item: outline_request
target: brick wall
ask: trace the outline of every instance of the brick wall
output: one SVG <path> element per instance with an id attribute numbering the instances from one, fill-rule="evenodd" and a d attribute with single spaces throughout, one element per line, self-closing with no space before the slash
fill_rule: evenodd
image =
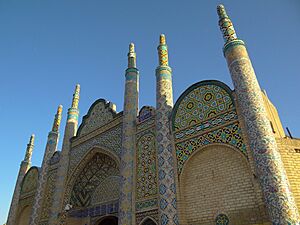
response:
<path id="1" fill-rule="evenodd" d="M 186 211 L 181 213 L 184 218 L 183 224 L 213 224 L 217 215 L 224 212 L 229 218 L 231 224 L 262 224 L 266 222 L 265 210 L 259 207 L 257 196 L 254 183 L 257 182 L 253 176 L 248 162 L 242 154 L 224 145 L 213 145 L 204 148 L 195 153 L 188 161 L 185 166 L 179 180 L 180 192 L 180 209 Z"/>
<path id="2" fill-rule="evenodd" d="M 300 207 L 300 151 L 296 149 L 300 149 L 300 139 L 291 139 L 287 137 L 285 138 L 280 138 L 276 139 L 277 143 L 284 165 L 288 178 L 292 192 L 295 198 L 298 209 L 299 211 Z"/>

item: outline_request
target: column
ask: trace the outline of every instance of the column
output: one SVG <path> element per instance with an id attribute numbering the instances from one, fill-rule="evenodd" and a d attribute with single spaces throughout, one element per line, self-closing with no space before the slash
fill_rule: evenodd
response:
<path id="1" fill-rule="evenodd" d="M 290 190 L 289 184 L 280 154 L 269 122 L 261 93 L 261 89 L 258 82 L 245 46 L 244 42 L 237 38 L 233 25 L 227 14 L 223 5 L 219 5 L 217 9 L 219 17 L 219 25 L 222 32 L 225 43 L 223 50 L 233 82 L 238 102 L 240 106 L 243 118 L 245 122 L 251 150 L 254 158 L 257 174 L 260 182 L 270 219 L 274 225 L 293 224 L 299 223 L 299 217 L 297 208 L 294 199 Z"/>
<path id="2" fill-rule="evenodd" d="M 42 198 L 43 198 L 47 182 L 47 176 L 48 172 L 49 162 L 54 153 L 57 149 L 57 147 L 59 139 L 59 128 L 61 120 L 62 112 L 62 107 L 63 106 L 59 105 L 55 117 L 52 129 L 49 133 L 48 136 L 47 142 L 43 159 L 37 187 L 37 191 L 35 197 L 33 205 L 33 209 L 30 221 L 30 225 L 37 225 L 41 211 L 42 203 Z"/>
<path id="3" fill-rule="evenodd" d="M 158 161 L 158 169 L 159 201 L 159 214 L 160 224 L 165 225 L 178 224 L 178 218 L 176 206 L 176 193 L 173 150 L 173 146 L 171 141 L 170 120 L 170 116 L 172 111 L 173 105 L 172 80 L 172 72 L 168 62 L 168 48 L 166 44 L 165 36 L 162 34 L 160 37 L 160 43 L 158 47 L 159 65 L 156 70 L 156 87 L 157 85 L 156 94 L 156 141 Z"/>
<path id="4" fill-rule="evenodd" d="M 135 216 L 133 203 L 134 185 L 133 179 L 134 167 L 134 157 L 136 145 L 135 135 L 136 133 L 136 120 L 138 112 L 138 103 L 139 81 L 139 72 L 136 66 L 136 54 L 134 49 L 134 45 L 132 42 L 129 46 L 128 61 L 128 67 L 125 74 L 125 88 L 124 101 L 123 122 L 122 139 L 121 162 L 120 166 L 121 184 L 120 188 L 119 209 L 119 219 L 118 224 L 123 225 L 135 225 Z"/>
<path id="5" fill-rule="evenodd" d="M 29 142 L 27 145 L 27 147 L 24 159 L 21 163 L 17 179 L 10 208 L 7 221 L 7 225 L 14 225 L 16 221 L 16 219 L 18 207 L 19 198 L 21 189 L 21 185 L 24 177 L 26 173 L 29 169 L 31 165 L 31 159 L 34 146 L 34 138 L 35 138 L 34 134 L 32 134 Z"/>

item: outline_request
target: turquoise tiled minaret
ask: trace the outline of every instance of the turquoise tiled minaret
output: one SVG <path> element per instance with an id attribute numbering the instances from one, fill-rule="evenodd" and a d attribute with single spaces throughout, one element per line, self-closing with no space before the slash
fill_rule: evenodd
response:
<path id="1" fill-rule="evenodd" d="M 261 93 L 261 89 L 258 82 L 245 46 L 244 42 L 237 38 L 233 25 L 227 14 L 223 5 L 219 5 L 217 9 L 219 17 L 219 25 L 223 34 L 225 44 L 223 49 L 234 85 L 237 98 L 246 127 L 248 137 L 256 168 L 257 175 L 259 178 L 271 222 L 275 225 L 292 224 L 297 224 L 300 222 L 297 208 L 289 186 L 286 173 L 278 149 L 268 118 Z"/>
<path id="2" fill-rule="evenodd" d="M 160 224 L 165 225 L 178 224 L 178 219 L 176 205 L 176 196 L 174 163 L 173 150 L 171 139 L 170 126 L 170 116 L 173 106 L 172 79 L 172 71 L 169 66 L 168 57 L 168 48 L 166 44 L 165 36 L 162 34 L 160 37 L 160 43 L 158 47 L 159 65 L 156 70 L 156 87 L 157 85 L 156 94 L 156 138 L 157 146 L 158 168 L 159 201 L 159 216 Z"/>
<path id="3" fill-rule="evenodd" d="M 31 165 L 31 159 L 34 146 L 34 141 L 35 137 L 34 134 L 32 134 L 29 142 L 27 145 L 27 147 L 24 159 L 21 163 L 17 179 L 10 208 L 8 216 L 7 225 L 14 225 L 16 221 L 16 219 L 18 207 L 19 198 L 21 189 L 21 185 L 24 177 Z"/>
<path id="4" fill-rule="evenodd" d="M 63 201 L 64 194 L 63 192 L 66 180 L 69 163 L 69 154 L 71 146 L 70 139 L 76 135 L 78 124 L 79 109 L 78 109 L 80 86 L 78 83 L 75 88 L 75 94 L 74 92 L 71 108 L 68 109 L 67 120 L 65 128 L 64 136 L 61 154 L 57 176 L 56 185 L 54 195 L 53 203 L 52 203 L 50 219 L 49 224 L 59 224 L 59 215 L 62 215 L 63 210 L 65 206 L 62 205 Z"/>
<path id="5" fill-rule="evenodd" d="M 134 209 L 133 204 L 134 184 L 133 180 L 134 166 L 134 156 L 136 145 L 135 135 L 136 131 L 136 120 L 138 112 L 138 103 L 139 81 L 139 72 L 136 66 L 136 54 L 134 48 L 134 44 L 131 43 L 129 46 L 128 61 L 128 68 L 126 69 L 125 80 L 124 108 L 123 115 L 122 145 L 120 170 L 121 182 L 119 204 L 119 209 L 118 224 L 127 225 L 131 225 L 135 224 Z"/>
<path id="6" fill-rule="evenodd" d="M 30 221 L 30 225 L 37 225 L 39 221 L 39 217 L 41 212 L 42 200 L 42 198 L 44 195 L 45 190 L 47 181 L 47 176 L 49 164 L 49 161 L 54 153 L 57 149 L 58 142 L 59 138 L 59 128 L 61 120 L 62 112 L 62 107 L 63 106 L 59 105 L 55 117 L 53 125 L 52 130 L 49 132 L 45 151 L 44 155 L 41 169 L 37 186 L 37 191 L 35 196 L 33 205 L 33 209 Z"/>
<path id="7" fill-rule="evenodd" d="M 136 119 L 138 112 L 138 103 L 139 73 L 136 67 L 136 54 L 134 48 L 134 44 L 131 43 L 129 46 L 128 61 L 128 67 L 126 71 L 125 78 L 125 85 L 124 106 L 123 119 L 122 148 L 121 155 L 121 163 L 120 167 L 121 183 L 120 197 L 119 210 L 119 224 L 130 225 L 135 223 L 133 208 L 133 195 L 134 191 L 133 184 L 133 163 L 135 148 L 136 146 L 135 141 L 136 123 Z"/>

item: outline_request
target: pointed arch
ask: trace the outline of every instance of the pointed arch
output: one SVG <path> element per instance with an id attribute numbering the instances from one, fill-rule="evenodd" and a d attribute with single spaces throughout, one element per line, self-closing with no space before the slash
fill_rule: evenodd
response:
<path id="1" fill-rule="evenodd" d="M 153 217 L 147 216 L 140 222 L 140 224 L 138 225 L 158 225 L 158 223 L 154 220 L 156 219 L 151 218 Z"/>
<path id="2" fill-rule="evenodd" d="M 111 152 L 98 147 L 99 146 L 94 146 L 88 151 L 79 164 L 69 176 L 65 193 L 64 201 L 64 205 L 70 204 L 74 207 L 84 207 L 92 204 L 92 197 L 98 186 L 106 180 L 110 181 L 108 178 L 112 177 L 115 186 L 117 184 L 116 177 L 120 176 L 119 175 L 119 166 L 120 162 L 118 156 Z M 107 189 L 108 185 L 103 185 L 105 190 Z"/>

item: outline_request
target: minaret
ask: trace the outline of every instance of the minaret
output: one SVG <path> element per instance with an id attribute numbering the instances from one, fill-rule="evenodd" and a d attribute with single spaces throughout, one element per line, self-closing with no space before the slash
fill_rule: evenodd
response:
<path id="1" fill-rule="evenodd" d="M 246 127 L 251 150 L 255 163 L 257 175 L 258 175 L 264 196 L 265 201 L 269 214 L 269 216 L 273 224 L 299 224 L 299 217 L 296 205 L 290 189 L 286 174 L 271 127 L 269 122 L 261 93 L 261 89 L 258 82 L 249 57 L 245 45 L 243 41 L 238 39 L 232 23 L 227 14 L 223 5 L 219 5 L 217 9 L 219 17 L 219 25 L 224 37 L 225 43 L 223 50 L 234 85 L 237 98 Z"/>
<path id="2" fill-rule="evenodd" d="M 71 145 L 70 144 L 70 139 L 76 135 L 78 124 L 79 109 L 78 108 L 80 88 L 80 84 L 77 84 L 73 96 L 71 108 L 68 109 L 67 120 L 65 128 L 63 143 L 62 148 L 57 175 L 56 185 L 54 193 L 54 197 L 51 209 L 51 212 L 49 224 L 58 224 L 59 215 L 65 206 L 63 206 L 63 200 L 64 188 L 66 180 L 69 163 L 69 154 Z"/>
<path id="3" fill-rule="evenodd" d="M 125 85 L 124 104 L 123 119 L 122 142 L 121 161 L 120 168 L 121 182 L 119 204 L 119 220 L 118 224 L 127 225 L 131 225 L 135 224 L 135 217 L 133 199 L 134 190 L 133 183 L 134 164 L 133 163 L 136 146 L 135 134 L 136 132 L 136 120 L 138 112 L 138 103 L 139 81 L 139 72 L 136 66 L 136 54 L 134 50 L 134 45 L 132 42 L 129 46 L 128 61 L 128 67 L 125 74 Z"/>
<path id="4" fill-rule="evenodd" d="M 161 34 L 160 37 L 160 43 L 158 47 L 159 65 L 156 70 L 156 87 L 157 85 L 156 94 L 156 141 L 158 161 L 158 174 L 160 174 L 158 181 L 159 189 L 159 214 L 160 224 L 168 225 L 178 224 L 178 218 L 176 206 L 176 192 L 175 183 L 174 164 L 173 149 L 171 140 L 170 125 L 170 116 L 172 111 L 173 105 L 172 80 L 172 72 L 168 62 L 168 48 L 166 44 L 165 35 Z"/>
<path id="5" fill-rule="evenodd" d="M 31 165 L 31 160 L 34 144 L 34 138 L 35 138 L 34 134 L 32 134 L 29 142 L 27 145 L 27 147 L 24 159 L 21 163 L 17 179 L 10 208 L 7 221 L 7 225 L 14 225 L 16 221 L 17 212 L 19 199 L 21 189 L 21 185 L 24 177 L 26 173 L 29 169 Z"/>
<path id="6" fill-rule="evenodd" d="M 49 132 L 45 151 L 42 164 L 41 171 L 39 175 L 38 185 L 37 186 L 37 190 L 34 201 L 33 205 L 33 209 L 31 217 L 30 225 L 36 225 L 38 224 L 38 220 L 40 216 L 42 204 L 42 198 L 44 195 L 45 190 L 47 181 L 47 176 L 49 164 L 49 160 L 50 160 L 55 151 L 57 151 L 57 147 L 59 138 L 59 129 L 61 120 L 62 112 L 62 105 L 59 105 L 55 117 L 53 125 L 52 130 Z"/>

